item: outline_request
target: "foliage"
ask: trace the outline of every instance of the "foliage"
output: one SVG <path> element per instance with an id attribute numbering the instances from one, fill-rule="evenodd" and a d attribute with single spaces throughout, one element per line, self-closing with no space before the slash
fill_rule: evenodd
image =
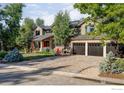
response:
<path id="1" fill-rule="evenodd" d="M 22 25 L 21 29 L 19 33 L 19 35 L 16 40 L 17 45 L 22 48 L 24 49 L 25 47 L 27 53 L 28 51 L 29 53 L 29 50 L 31 46 L 30 46 L 32 41 L 33 35 L 33 31 L 36 27 L 36 26 L 33 19 L 27 18 L 26 19 L 25 17 L 24 22 Z"/>
<path id="2" fill-rule="evenodd" d="M 92 3 L 86 4 L 82 3 L 78 3 L 73 6 L 78 9 L 81 13 L 85 14 L 89 14 L 91 16 L 86 19 L 92 20 L 96 25 L 95 24 L 96 28 L 94 32 L 93 33 L 93 34 L 99 36 L 100 34 L 103 40 L 109 39 L 113 40 L 117 43 L 123 43 L 124 45 L 124 4 L 113 4 L 115 3 L 105 4 L 106 3 L 102 4 L 101 3 L 93 4 L 95 3 L 90 4 Z"/>
<path id="3" fill-rule="evenodd" d="M 116 74 L 124 72 L 124 59 L 118 59 L 116 60 L 113 53 L 111 52 L 109 52 L 106 57 L 105 61 L 100 63 L 100 72 L 109 73 L 118 73 Z"/>
<path id="4" fill-rule="evenodd" d="M 112 65 L 115 61 L 115 57 L 113 53 L 113 52 L 110 51 L 107 55 L 105 60 L 103 61 L 105 62 L 101 62 L 100 65 L 100 71 L 103 72 L 110 73 L 113 67 L 112 66 Z"/>
<path id="5" fill-rule="evenodd" d="M 4 56 L 8 53 L 5 51 L 0 51 L 0 59 L 4 58 Z"/>
<path id="6" fill-rule="evenodd" d="M 50 52 L 43 50 L 45 51 L 33 53 L 29 53 L 23 54 L 24 58 L 24 60 L 28 60 L 39 59 L 47 57 L 55 56 L 55 54 L 53 50 L 48 51 Z"/>
<path id="7" fill-rule="evenodd" d="M 39 18 L 37 18 L 36 21 L 36 25 L 39 26 L 43 26 L 44 24 L 44 20 Z"/>
<path id="8" fill-rule="evenodd" d="M 2 13 L 0 13 L 1 19 L 0 18 L 1 23 L 0 21 L 1 25 L 0 23 L 1 26 L 0 37 L 1 42 L 2 40 L 4 50 L 8 50 L 16 46 L 16 39 L 19 33 L 20 27 L 20 22 L 22 15 L 22 9 L 24 6 L 24 5 L 20 3 L 21 4 L 7 4 L 3 9 L 2 8 L 0 12 Z"/>
<path id="9" fill-rule="evenodd" d="M 117 59 L 113 65 L 112 63 L 113 67 L 112 65 L 113 69 L 112 67 L 112 73 L 119 73 L 124 72 L 124 59 Z"/>
<path id="10" fill-rule="evenodd" d="M 5 56 L 3 59 L 3 61 L 8 62 L 18 62 L 23 60 L 23 57 L 21 53 L 18 52 L 20 51 L 16 48 L 14 49 L 7 54 Z"/>
<path id="11" fill-rule="evenodd" d="M 40 53 L 44 55 L 55 55 L 55 54 L 54 50 L 50 49 L 50 50 L 45 49 L 47 50 L 42 50 Z"/>
<path id="12" fill-rule="evenodd" d="M 68 43 L 70 38 L 71 30 L 69 27 L 69 23 L 70 19 L 68 12 L 66 10 L 65 12 L 59 11 L 60 12 L 56 15 L 53 25 L 52 30 L 54 34 L 55 44 L 58 45 L 64 45 L 66 47 Z"/>

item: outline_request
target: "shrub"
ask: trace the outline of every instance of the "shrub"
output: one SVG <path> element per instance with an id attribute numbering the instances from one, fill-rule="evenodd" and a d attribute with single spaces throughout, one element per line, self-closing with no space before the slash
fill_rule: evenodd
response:
<path id="1" fill-rule="evenodd" d="M 112 66 L 114 65 L 112 65 L 115 61 L 115 54 L 114 56 L 113 52 L 110 51 L 107 55 L 105 60 L 103 61 L 105 62 L 100 63 L 100 72 L 110 73 L 112 68 L 114 68 Z"/>
<path id="2" fill-rule="evenodd" d="M 109 64 L 104 62 L 101 62 L 100 65 L 100 69 L 99 67 L 100 71 L 101 72 L 102 72 L 106 73 L 110 71 L 109 66 Z"/>
<path id="3" fill-rule="evenodd" d="M 101 62 L 100 65 L 100 72 L 109 73 L 122 73 L 124 70 L 124 59 L 117 59 L 116 61 L 114 54 L 111 52 L 110 51 L 107 55 L 105 60 L 103 61 L 105 62 Z"/>
<path id="4" fill-rule="evenodd" d="M 124 71 L 124 59 L 118 59 L 115 61 L 116 62 L 112 64 L 112 73 L 120 73 Z"/>
<path id="5" fill-rule="evenodd" d="M 7 54 L 5 56 L 3 59 L 3 61 L 8 62 L 16 62 L 24 60 L 23 59 L 23 57 L 21 53 L 18 52 L 20 51 L 16 48 L 14 49 Z"/>
<path id="6" fill-rule="evenodd" d="M 0 51 L 0 59 L 3 59 L 4 57 L 7 53 L 6 51 Z"/>

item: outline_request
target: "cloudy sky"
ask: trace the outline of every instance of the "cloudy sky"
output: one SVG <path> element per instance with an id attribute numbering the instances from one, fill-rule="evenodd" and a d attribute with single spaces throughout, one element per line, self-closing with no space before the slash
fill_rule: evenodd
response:
<path id="1" fill-rule="evenodd" d="M 87 16 L 88 15 L 80 14 L 80 12 L 78 10 L 73 8 L 73 4 L 67 3 L 45 3 L 39 4 L 40 3 L 36 4 L 24 4 L 27 6 L 23 8 L 23 18 L 28 17 L 33 18 L 34 20 L 39 17 L 39 18 L 44 19 L 45 23 L 45 25 L 51 25 L 53 23 L 55 15 L 61 10 L 63 11 L 66 10 L 69 12 L 71 19 L 72 20 L 78 20 L 82 18 Z"/>

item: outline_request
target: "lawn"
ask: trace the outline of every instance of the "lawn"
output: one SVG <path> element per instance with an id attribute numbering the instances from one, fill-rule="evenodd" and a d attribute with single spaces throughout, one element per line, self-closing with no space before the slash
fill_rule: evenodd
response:
<path id="1" fill-rule="evenodd" d="M 52 53 L 43 53 L 40 52 L 36 53 L 29 53 L 23 54 L 24 60 L 30 60 L 43 58 L 47 57 L 56 56 Z"/>

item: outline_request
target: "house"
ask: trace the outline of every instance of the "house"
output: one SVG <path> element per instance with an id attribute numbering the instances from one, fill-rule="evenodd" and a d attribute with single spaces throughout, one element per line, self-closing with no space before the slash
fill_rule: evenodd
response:
<path id="1" fill-rule="evenodd" d="M 53 35 L 51 29 L 51 27 L 49 26 L 44 26 L 40 27 L 38 26 L 35 30 L 33 35 L 33 39 L 32 42 L 31 47 L 33 51 L 40 51 L 48 49 L 53 49 L 54 48 L 54 44 Z"/>
<path id="2" fill-rule="evenodd" d="M 102 39 L 101 36 L 93 37 L 94 36 L 90 36 L 87 34 L 93 31 L 94 31 L 95 27 L 95 25 L 91 22 L 87 22 L 89 23 L 82 22 L 81 25 L 80 29 L 80 33 L 79 35 L 74 37 L 71 39 L 71 43 L 72 53 L 75 54 L 83 55 L 88 56 L 101 56 L 106 57 L 106 55 L 109 51 L 113 51 L 111 52 L 116 53 L 116 47 L 114 46 L 117 46 L 113 43 L 111 42 L 113 41 L 109 40 L 104 41 L 105 43 L 105 44 L 103 47 L 101 40 Z"/>
<path id="3" fill-rule="evenodd" d="M 33 34 L 33 38 L 31 46 L 32 51 L 37 51 L 48 50 L 46 49 L 50 50 L 48 49 L 54 49 L 55 47 L 53 35 L 51 28 L 51 26 L 43 26 L 39 27 L 39 26 L 34 30 Z M 80 21 L 71 21 L 70 23 L 70 27 L 74 29 L 75 33 L 74 32 L 74 36 L 78 36 L 76 35 L 80 34 L 80 28 L 79 30 L 80 26 L 76 24 L 79 24 Z"/>
<path id="4" fill-rule="evenodd" d="M 72 54 L 82 55 L 89 56 L 89 55 L 92 56 L 104 56 L 104 58 L 109 51 L 114 51 L 112 52 L 116 53 L 115 45 L 110 41 L 112 40 L 107 40 L 106 39 L 105 44 L 106 45 L 102 46 L 101 39 L 100 35 L 99 37 L 93 37 L 88 35 L 88 33 L 92 32 L 95 28 L 94 24 L 93 23 L 89 21 L 90 22 L 86 23 L 81 20 L 76 20 L 78 21 L 71 21 L 70 24 L 70 28 L 73 28 L 74 29 L 74 33 L 71 39 L 70 46 L 72 50 Z M 37 27 L 34 32 L 34 35 L 32 43 L 32 49 L 36 51 L 40 51 L 48 49 L 53 49 L 55 47 L 54 42 L 54 37 L 50 26 L 44 26 L 40 27 Z"/>

